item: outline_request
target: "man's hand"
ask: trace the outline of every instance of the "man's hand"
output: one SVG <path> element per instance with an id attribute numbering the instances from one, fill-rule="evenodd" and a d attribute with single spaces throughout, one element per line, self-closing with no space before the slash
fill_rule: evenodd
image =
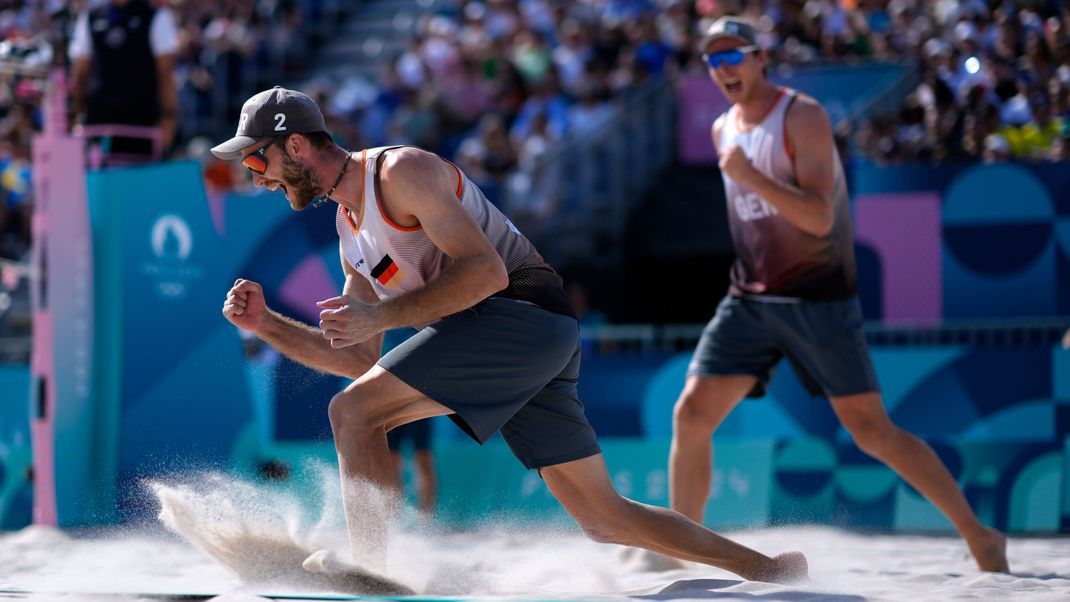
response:
<path id="1" fill-rule="evenodd" d="M 323 331 L 323 336 L 331 342 L 332 348 L 342 348 L 366 341 L 384 330 L 377 305 L 365 303 L 354 298 L 342 295 L 316 303 L 321 309 L 319 326 Z"/>
<path id="2" fill-rule="evenodd" d="M 268 312 L 261 285 L 255 282 L 242 279 L 238 279 L 228 293 L 222 311 L 223 315 L 234 325 L 254 333 L 260 328 Z"/>
<path id="3" fill-rule="evenodd" d="M 158 123 L 159 133 L 160 139 L 159 139 L 161 155 L 166 156 L 174 142 L 177 132 L 177 120 L 174 114 L 172 113 L 161 117 Z"/>
<path id="4" fill-rule="evenodd" d="M 723 174 L 740 184 L 747 184 L 752 174 L 756 172 L 742 148 L 738 146 L 730 146 L 720 155 L 719 166 Z"/>

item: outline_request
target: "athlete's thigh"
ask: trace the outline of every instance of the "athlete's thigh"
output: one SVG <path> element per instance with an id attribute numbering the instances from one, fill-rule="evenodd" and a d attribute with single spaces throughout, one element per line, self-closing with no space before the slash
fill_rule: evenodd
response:
<path id="1" fill-rule="evenodd" d="M 376 365 L 349 385 L 336 398 L 337 403 L 360 405 L 361 413 L 385 424 L 388 431 L 401 425 L 436 416 L 451 414 L 452 410 L 429 398 L 380 366 Z"/>
<path id="2" fill-rule="evenodd" d="M 605 463 L 604 456 L 600 453 L 580 459 L 545 467 L 540 470 L 540 474 L 553 495 L 572 516 L 582 523 L 585 517 L 600 518 L 611 511 L 622 501 L 620 496 L 615 489 Z"/>
<path id="3" fill-rule="evenodd" d="M 728 295 L 718 305 L 716 313 L 704 329 L 690 361 L 687 372 L 690 385 L 703 387 L 701 393 L 713 392 L 715 388 L 719 391 L 711 394 L 726 394 L 730 397 L 734 395 L 739 379 L 727 381 L 713 381 L 695 380 L 690 377 L 716 378 L 723 377 L 753 377 L 751 385 L 742 395 L 759 396 L 763 394 L 776 366 L 783 355 L 777 343 L 772 337 L 765 322 L 763 304 Z M 707 382 L 723 386 L 707 387 Z"/>

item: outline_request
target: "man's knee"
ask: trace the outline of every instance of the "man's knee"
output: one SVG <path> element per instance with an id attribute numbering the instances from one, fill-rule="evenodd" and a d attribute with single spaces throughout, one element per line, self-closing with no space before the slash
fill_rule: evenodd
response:
<path id="1" fill-rule="evenodd" d="M 604 501 L 597 508 L 591 507 L 585 512 L 575 517 L 578 524 L 586 537 L 598 543 L 625 545 L 636 545 L 637 541 L 635 528 L 631 515 L 635 502 L 618 495 L 608 502 Z"/>
<path id="2" fill-rule="evenodd" d="M 610 544 L 619 544 L 624 545 L 623 539 L 614 527 L 604 523 L 607 521 L 585 521 L 578 523 L 581 529 L 587 538 L 597 543 Z"/>
<path id="3" fill-rule="evenodd" d="M 720 424 L 727 412 L 716 400 L 693 391 L 685 391 L 676 402 L 673 412 L 674 432 L 685 435 L 692 434 L 704 436 L 709 436 Z"/>
<path id="4" fill-rule="evenodd" d="M 845 428 L 851 435 L 856 445 L 864 452 L 871 456 L 882 457 L 893 444 L 898 428 L 885 416 L 850 415 L 844 417 L 843 423 Z"/>
<path id="5" fill-rule="evenodd" d="M 362 394 L 359 388 L 337 393 L 331 400 L 328 407 L 328 415 L 332 430 L 336 434 L 342 432 L 355 434 L 363 431 L 384 430 L 388 416 L 376 408 L 375 400 Z"/>
<path id="6" fill-rule="evenodd" d="M 584 535 L 594 542 L 608 544 L 631 545 L 633 538 L 632 533 L 622 515 L 618 513 L 613 515 L 584 517 L 577 521 Z"/>

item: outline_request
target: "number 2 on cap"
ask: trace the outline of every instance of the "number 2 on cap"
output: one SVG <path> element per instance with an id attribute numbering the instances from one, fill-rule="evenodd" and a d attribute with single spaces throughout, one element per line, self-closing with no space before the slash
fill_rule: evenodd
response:
<path id="1" fill-rule="evenodd" d="M 284 125 L 286 118 L 285 114 L 281 113 L 277 113 L 274 118 L 277 122 L 276 127 L 275 125 L 274 131 L 286 131 Z"/>

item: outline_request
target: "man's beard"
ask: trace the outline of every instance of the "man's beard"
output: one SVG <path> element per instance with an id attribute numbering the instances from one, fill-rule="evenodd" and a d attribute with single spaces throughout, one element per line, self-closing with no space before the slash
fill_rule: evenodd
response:
<path id="1" fill-rule="evenodd" d="M 317 175 L 306 165 L 298 163 L 292 159 L 284 152 L 282 156 L 282 179 L 289 192 L 291 192 L 294 199 L 290 201 L 293 210 L 302 210 L 306 208 L 318 197 L 322 195 L 323 188 Z"/>

